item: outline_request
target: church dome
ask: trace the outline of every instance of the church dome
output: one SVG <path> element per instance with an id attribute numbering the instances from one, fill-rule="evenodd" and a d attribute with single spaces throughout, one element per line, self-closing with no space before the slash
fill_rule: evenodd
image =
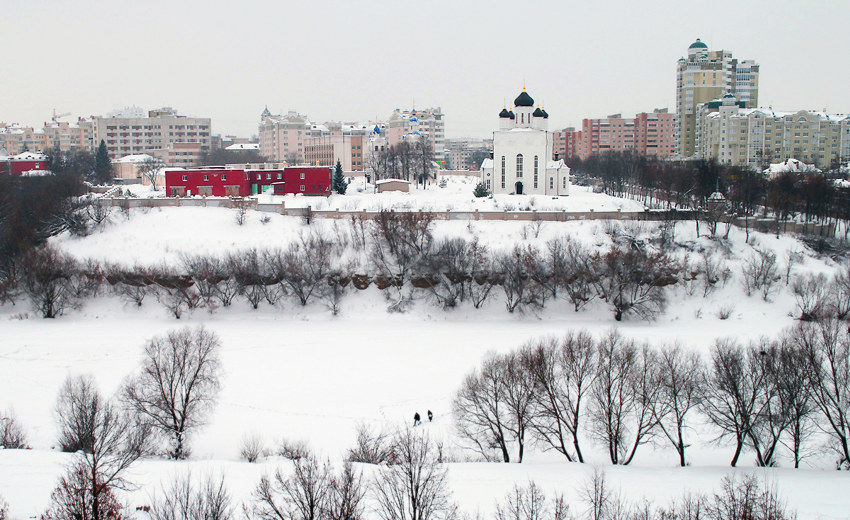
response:
<path id="1" fill-rule="evenodd" d="M 513 111 L 509 111 L 508 114 L 510 119 L 515 119 L 515 115 Z"/>
<path id="2" fill-rule="evenodd" d="M 544 117 L 544 115 L 542 111 L 538 106 L 533 113 L 533 117 Z"/>
<path id="3" fill-rule="evenodd" d="M 698 38 L 697 39 L 697 40 L 689 46 L 689 50 L 698 50 L 696 49 L 704 50 L 708 50 L 708 46 Z"/>
<path id="4" fill-rule="evenodd" d="M 499 113 L 499 117 L 502 118 L 510 118 L 510 114 L 506 108 L 502 108 L 504 109 Z"/>
<path id="5" fill-rule="evenodd" d="M 520 107 L 531 107 L 535 104 L 533 99 L 526 91 L 524 87 L 520 95 L 516 98 L 514 102 L 515 106 Z"/>
<path id="6" fill-rule="evenodd" d="M 546 109 L 541 109 L 542 114 L 545 119 L 548 119 L 549 115 L 545 110 Z"/>

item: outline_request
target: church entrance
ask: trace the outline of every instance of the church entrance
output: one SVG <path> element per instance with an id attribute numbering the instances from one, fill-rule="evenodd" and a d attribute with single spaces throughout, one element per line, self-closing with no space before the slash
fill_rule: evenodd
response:
<path id="1" fill-rule="evenodd" d="M 518 181 L 515 185 L 515 194 L 520 195 L 524 194 L 523 193 L 523 183 Z"/>

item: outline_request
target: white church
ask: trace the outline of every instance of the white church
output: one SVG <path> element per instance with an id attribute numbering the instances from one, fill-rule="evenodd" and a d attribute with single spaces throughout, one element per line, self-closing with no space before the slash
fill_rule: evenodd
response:
<path id="1" fill-rule="evenodd" d="M 532 194 L 558 196 L 568 196 L 570 187 L 569 168 L 553 151 L 553 135 L 548 130 L 548 113 L 539 107 L 535 108 L 533 100 L 524 87 L 522 92 L 514 101 L 514 109 L 509 111 L 506 106 L 499 115 L 499 130 L 494 132 L 492 157 L 481 162 L 481 180 L 492 194 Z"/>

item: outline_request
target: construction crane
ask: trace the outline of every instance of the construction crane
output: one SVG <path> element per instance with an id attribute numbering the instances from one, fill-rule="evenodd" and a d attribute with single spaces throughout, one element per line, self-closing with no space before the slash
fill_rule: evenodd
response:
<path id="1" fill-rule="evenodd" d="M 71 115 L 71 113 L 65 113 L 57 114 L 56 110 L 54 107 L 53 112 L 52 121 L 56 123 L 57 119 Z"/>

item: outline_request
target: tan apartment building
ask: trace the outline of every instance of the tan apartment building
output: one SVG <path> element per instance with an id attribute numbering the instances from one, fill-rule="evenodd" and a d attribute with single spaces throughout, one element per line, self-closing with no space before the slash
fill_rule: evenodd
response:
<path id="1" fill-rule="evenodd" d="M 34 152 L 44 153 L 57 150 L 64 152 L 75 151 L 94 151 L 93 134 L 93 123 L 91 118 L 79 118 L 77 122 L 52 121 L 46 122 L 42 128 L 24 127 L 14 124 L 8 125 L 0 122 L 0 148 L 4 148 L 10 153 L 14 154 L 21 153 L 26 150 Z"/>
<path id="2" fill-rule="evenodd" d="M 676 132 L 676 153 L 683 157 L 690 157 L 696 153 L 696 128 L 697 106 L 719 98 L 728 93 L 749 108 L 758 106 L 759 65 L 752 60 L 739 61 L 733 57 L 732 53 L 724 50 L 710 51 L 705 43 L 698 39 L 688 47 L 687 57 L 680 58 L 677 63 L 676 92 L 678 122 Z"/>
<path id="3" fill-rule="evenodd" d="M 697 154 L 700 158 L 715 159 L 720 163 L 762 169 L 768 164 L 781 162 L 793 158 L 823 169 L 850 161 L 850 115 L 804 110 L 782 112 L 767 108 L 746 108 L 728 93 L 724 98 L 701 105 L 698 109 L 696 134 Z"/>
<path id="4" fill-rule="evenodd" d="M 401 142 L 405 139 L 415 139 L 422 138 L 429 144 L 437 161 L 443 161 L 445 157 L 445 119 L 440 107 L 418 110 L 414 107 L 410 110 L 395 109 L 388 119 L 386 124 L 388 128 L 387 137 L 389 145 L 393 146 Z"/>
<path id="5" fill-rule="evenodd" d="M 209 152 L 211 145 L 211 118 L 188 117 L 180 115 L 172 108 L 167 107 L 149 111 L 146 118 L 138 109 L 125 110 L 102 117 L 94 117 L 94 140 L 96 147 L 102 139 L 105 143 L 111 159 L 115 159 L 129 155 L 148 154 L 163 160 L 166 166 L 190 166 L 196 164 L 203 153 Z"/>

